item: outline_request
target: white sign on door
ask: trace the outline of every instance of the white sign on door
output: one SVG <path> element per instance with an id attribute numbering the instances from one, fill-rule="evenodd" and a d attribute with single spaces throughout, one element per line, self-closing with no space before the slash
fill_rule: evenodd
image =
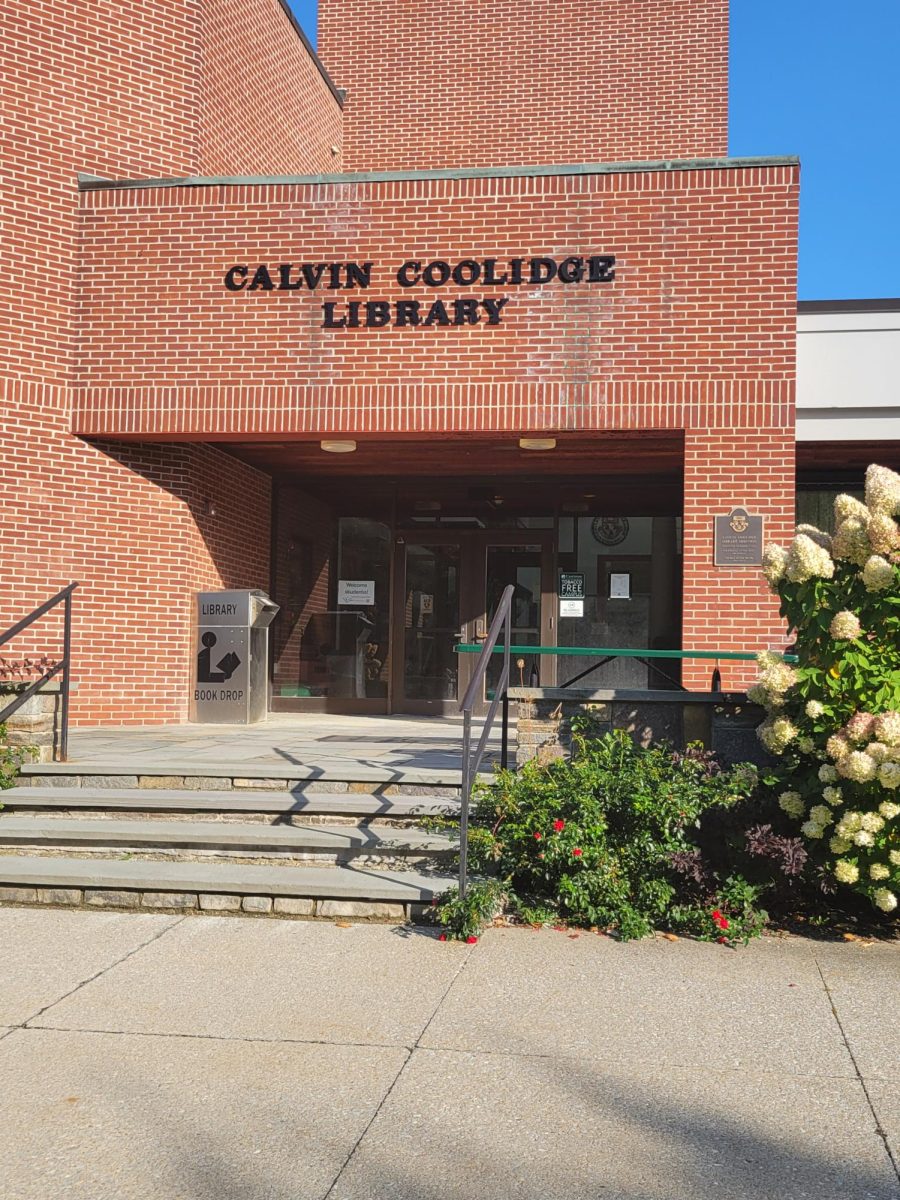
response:
<path id="1" fill-rule="evenodd" d="M 338 605 L 371 606 L 375 604 L 375 580 L 338 580 L 338 590 L 337 601 Z"/>

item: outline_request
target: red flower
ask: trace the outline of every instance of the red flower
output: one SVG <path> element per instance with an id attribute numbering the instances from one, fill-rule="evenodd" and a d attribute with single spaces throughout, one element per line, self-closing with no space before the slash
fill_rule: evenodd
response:
<path id="1" fill-rule="evenodd" d="M 535 831 L 533 835 L 534 839 L 540 841 L 538 840 L 542 840 L 542 836 L 543 836 L 540 832 L 536 831 Z"/>
<path id="2" fill-rule="evenodd" d="M 722 917 L 718 923 L 719 927 L 724 930 L 729 928 L 729 922 L 726 918 Z"/>
<path id="3" fill-rule="evenodd" d="M 575 847 L 572 852 L 574 857 L 581 857 L 583 853 L 582 849 L 579 847 Z"/>
<path id="4" fill-rule="evenodd" d="M 554 821 L 553 827 L 555 831 L 560 832 L 565 829 L 565 821 L 561 819 L 556 819 L 558 820 Z"/>
<path id="5" fill-rule="evenodd" d="M 467 944 L 475 944 L 478 940 L 477 936 L 471 935 L 466 938 Z"/>
<path id="6" fill-rule="evenodd" d="M 724 936 L 720 936 L 717 940 L 718 943 L 722 944 L 726 943 L 728 939 Z"/>
<path id="7" fill-rule="evenodd" d="M 711 914 L 714 921 L 720 921 L 722 915 L 719 909 L 714 909 Z"/>
<path id="8" fill-rule="evenodd" d="M 442 942 L 446 942 L 447 940 L 447 934 L 442 932 L 439 936 L 438 940 Z"/>

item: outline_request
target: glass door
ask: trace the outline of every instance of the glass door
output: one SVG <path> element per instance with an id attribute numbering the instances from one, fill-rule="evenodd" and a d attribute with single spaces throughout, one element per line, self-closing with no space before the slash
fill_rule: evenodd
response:
<path id="1" fill-rule="evenodd" d="M 459 538 L 417 533 L 398 537 L 395 561 L 393 690 L 392 711 L 438 715 L 456 710 L 459 688 L 459 658 L 454 649 L 461 634 L 460 613 L 463 551 Z"/>
<path id="2" fill-rule="evenodd" d="M 512 641 L 520 646 L 555 645 L 554 601 L 552 575 L 553 531 L 416 531 L 396 535 L 395 544 L 392 632 L 392 673 L 391 712 L 455 714 L 477 663 L 477 654 L 455 652 L 456 643 L 483 643 L 505 586 L 513 584 Z M 553 656 L 513 654 L 510 686 L 552 686 L 556 677 Z M 502 669 L 501 655 L 494 655 L 491 660 L 476 712 L 484 713 Z"/>

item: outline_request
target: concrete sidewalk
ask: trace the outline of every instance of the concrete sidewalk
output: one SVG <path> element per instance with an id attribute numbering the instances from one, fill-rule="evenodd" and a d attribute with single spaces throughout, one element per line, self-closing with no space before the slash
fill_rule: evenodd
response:
<path id="1" fill-rule="evenodd" d="M 267 920 L 0 909 L 0 1190 L 5 1200 L 668 1200 L 898 1200 L 900 1149 L 900 946 L 771 938 L 738 952 L 682 940 L 619 944 L 599 935 L 492 929 L 475 947 L 439 943 L 433 935 L 406 928 Z"/>

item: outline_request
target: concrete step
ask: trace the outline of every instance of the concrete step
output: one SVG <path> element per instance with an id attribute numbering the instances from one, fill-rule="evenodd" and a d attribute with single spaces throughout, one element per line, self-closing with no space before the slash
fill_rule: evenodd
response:
<path id="1" fill-rule="evenodd" d="M 289 763 L 265 763 L 216 764 L 162 759 L 151 765 L 124 757 L 120 759 L 83 760 L 60 763 L 29 763 L 22 766 L 20 783 L 72 787 L 102 785 L 122 787 L 157 786 L 175 788 L 204 786 L 206 780 L 215 781 L 215 788 L 256 787 L 263 789 L 296 789 L 305 785 L 327 783 L 353 785 L 362 790 L 380 791 L 389 788 L 393 794 L 428 794 L 435 789 L 457 793 L 461 785 L 461 771 L 457 769 L 410 769 L 361 764 L 325 770 L 319 766 Z"/>
<path id="2" fill-rule="evenodd" d="M 0 846 L 64 846 L 103 849 L 111 847 L 143 847 L 259 853 L 272 852 L 299 854 L 335 855 L 341 858 L 357 855 L 394 857 L 448 855 L 455 849 L 455 839 L 415 829 L 399 829 L 345 826 L 248 824 L 224 821 L 187 821 L 69 818 L 41 816 L 30 817 L 0 814 Z"/>
<path id="3" fill-rule="evenodd" d="M 362 819 L 375 817 L 409 820 L 425 816 L 456 817 L 459 811 L 459 800 L 449 796 L 363 794 L 350 792 L 223 790 L 97 787 L 32 786 L 14 787 L 0 795 L 0 804 L 9 811 L 22 810 L 76 811 L 80 810 L 138 812 L 248 813 L 338 816 Z"/>
<path id="4" fill-rule="evenodd" d="M 333 867 L 246 865 L 231 861 L 210 863 L 25 856 L 0 854 L 0 900 L 26 903 L 45 898 L 31 892 L 37 889 L 53 889 L 58 893 L 81 893 L 85 903 L 105 903 L 117 907 L 196 908 L 198 897 L 214 894 L 220 897 L 305 898 L 316 900 L 316 916 L 343 915 L 339 906 L 322 910 L 322 899 L 344 902 L 346 915 L 403 916 L 400 912 L 352 913 L 352 905 L 361 902 L 383 902 L 390 906 L 426 904 L 456 881 L 452 875 L 429 875 L 403 871 L 385 871 L 350 865 Z M 252 911 L 267 911 L 262 905 Z"/>

